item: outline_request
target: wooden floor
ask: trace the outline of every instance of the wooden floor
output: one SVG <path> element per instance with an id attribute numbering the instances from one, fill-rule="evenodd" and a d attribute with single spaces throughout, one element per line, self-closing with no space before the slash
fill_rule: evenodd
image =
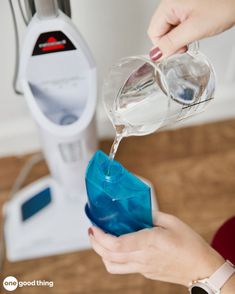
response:
<path id="1" fill-rule="evenodd" d="M 161 210 L 176 215 L 189 224 L 206 239 L 210 242 L 215 231 L 225 220 L 235 214 L 235 120 L 166 132 L 144 137 L 136 137 L 125 139 L 121 145 L 117 158 L 126 168 L 139 175 L 151 180 L 157 192 L 157 198 Z M 17 293 L 36 293 L 95 294 L 151 294 L 155 293 L 166 294 L 177 294 L 188 293 L 186 289 L 176 285 L 172 285 L 148 280 L 139 275 L 114 276 L 106 273 L 100 258 L 91 250 L 82 252 L 16 263 L 4 262 L 4 269 L 2 277 L 12 275 L 21 280 L 54 280 L 54 288 L 18 288 Z M 0 159 L 0 206 L 4 202 L 17 174 L 28 156 L 20 158 L 16 157 Z M 32 181 L 47 173 L 47 169 L 44 163 L 35 167 L 28 181 Z M 100 148 L 108 152 L 111 142 L 105 141 L 100 143 Z"/>

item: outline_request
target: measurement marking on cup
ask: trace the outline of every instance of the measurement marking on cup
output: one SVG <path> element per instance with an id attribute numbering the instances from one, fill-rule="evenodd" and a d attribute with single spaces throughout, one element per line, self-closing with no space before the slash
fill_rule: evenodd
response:
<path id="1" fill-rule="evenodd" d="M 181 109 L 184 109 L 191 108 L 191 107 L 201 104 L 205 102 L 207 102 L 214 99 L 214 97 L 207 99 L 196 103 L 185 106 Z"/>

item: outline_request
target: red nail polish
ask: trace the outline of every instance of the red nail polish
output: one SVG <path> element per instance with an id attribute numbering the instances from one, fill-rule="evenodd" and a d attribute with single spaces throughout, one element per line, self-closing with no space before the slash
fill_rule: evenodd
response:
<path id="1" fill-rule="evenodd" d="M 151 53 L 149 54 L 152 61 L 155 61 L 162 57 L 163 54 L 162 53 L 159 47 L 157 47 L 153 49 L 149 52 Z"/>
<path id="2" fill-rule="evenodd" d="M 92 228 L 89 228 L 88 231 L 88 235 L 90 236 L 94 236 L 94 232 L 93 232 Z"/>

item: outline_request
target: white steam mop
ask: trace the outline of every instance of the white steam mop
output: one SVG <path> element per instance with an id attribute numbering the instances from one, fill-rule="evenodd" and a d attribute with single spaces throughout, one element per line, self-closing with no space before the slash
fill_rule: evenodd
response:
<path id="1" fill-rule="evenodd" d="M 85 169 L 91 156 L 95 152 L 97 144 L 95 127 L 96 89 L 96 68 L 89 49 L 69 18 L 58 9 L 57 1 L 51 0 L 36 0 L 36 13 L 28 26 L 20 61 L 20 84 L 32 115 L 38 126 L 43 149 L 49 168 L 51 176 L 43 178 L 31 184 L 17 193 L 4 207 L 5 222 L 4 231 L 7 257 L 11 261 L 15 261 L 68 252 L 88 248 L 89 244 L 87 230 L 90 224 L 84 213 L 84 206 L 87 199 L 84 182 Z"/>

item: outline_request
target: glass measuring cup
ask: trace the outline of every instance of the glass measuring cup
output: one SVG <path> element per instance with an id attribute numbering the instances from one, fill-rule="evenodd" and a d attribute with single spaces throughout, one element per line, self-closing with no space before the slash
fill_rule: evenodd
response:
<path id="1" fill-rule="evenodd" d="M 214 98 L 215 86 L 215 74 L 212 65 L 204 54 L 199 51 L 197 43 L 194 43 L 185 53 L 173 55 L 158 62 L 154 62 L 145 56 L 135 56 L 124 58 L 112 66 L 108 76 L 104 82 L 103 91 L 103 100 L 108 115 L 118 133 L 123 137 L 134 135 L 138 136 L 152 133 L 165 126 L 172 124 L 203 111 L 210 101 Z"/>

